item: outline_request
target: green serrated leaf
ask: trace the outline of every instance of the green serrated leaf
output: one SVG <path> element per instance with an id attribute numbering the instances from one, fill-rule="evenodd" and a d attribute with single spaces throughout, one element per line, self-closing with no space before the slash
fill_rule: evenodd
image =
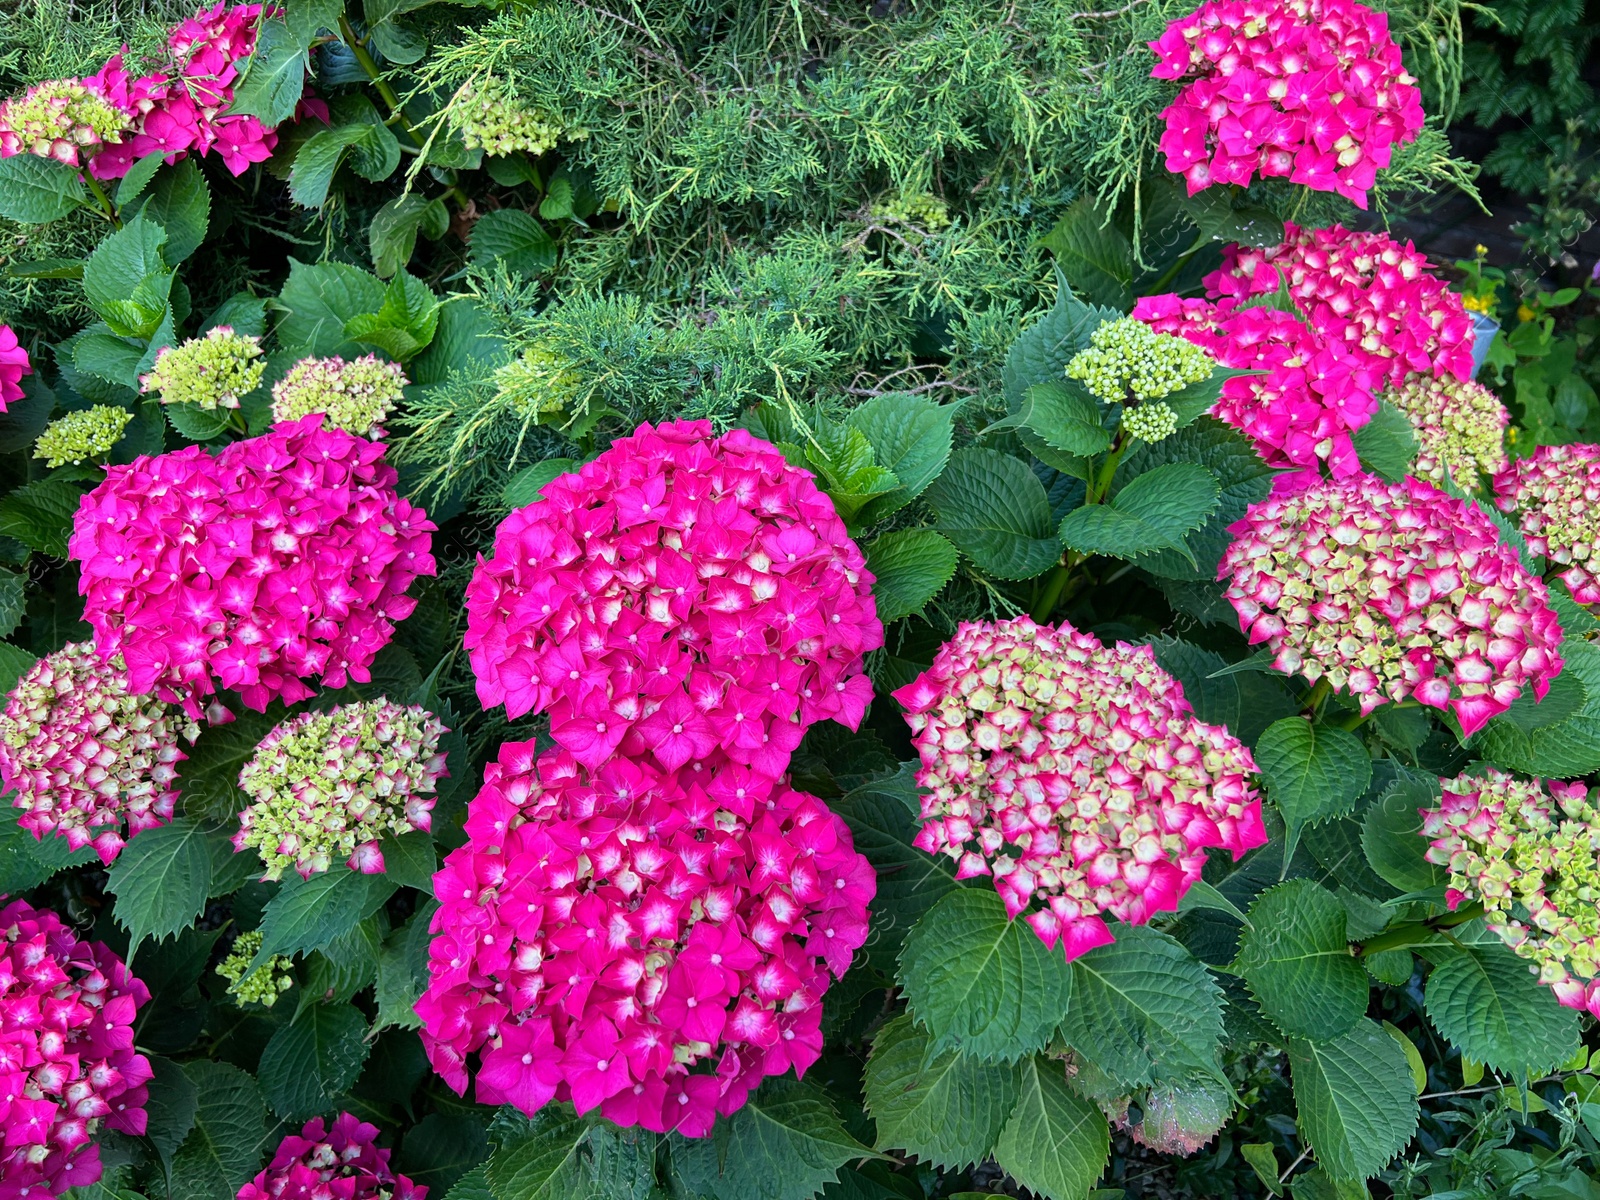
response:
<path id="1" fill-rule="evenodd" d="M 293 874 L 282 882 L 279 889 L 262 914 L 263 944 L 255 960 L 258 964 L 274 954 L 291 955 L 324 948 L 351 927 L 376 911 L 396 889 L 396 884 L 382 874 L 363 874 L 345 867 L 336 867 L 305 880 Z"/>
<path id="2" fill-rule="evenodd" d="M 1449 875 L 1445 869 L 1425 861 L 1428 841 L 1420 836 L 1422 809 L 1436 806 L 1439 793 L 1437 778 L 1398 779 L 1367 808 L 1362 824 L 1361 842 L 1368 864 L 1378 876 L 1404 894 L 1428 889 L 1443 884 Z"/>
<path id="3" fill-rule="evenodd" d="M 357 356 L 362 353 L 361 344 L 344 333 L 345 323 L 362 314 L 377 313 L 386 297 L 385 285 L 378 278 L 356 267 L 334 262 L 309 265 L 290 259 L 290 274 L 277 300 L 285 311 L 275 330 L 278 343 L 287 355 L 323 357 L 333 355 Z"/>
<path id="4" fill-rule="evenodd" d="M 1503 714 L 1495 718 L 1470 740 L 1470 748 L 1488 762 L 1506 769 L 1549 778 L 1574 778 L 1600 769 L 1600 646 L 1569 635 L 1560 648 L 1566 664 L 1541 702 L 1528 690 Z"/>
<path id="5" fill-rule="evenodd" d="M 472 259 L 481 265 L 501 260 L 511 272 L 531 278 L 542 274 L 555 267 L 556 249 L 554 241 L 534 217 L 525 211 L 507 208 L 487 213 L 473 225 L 470 248 Z"/>
<path id="6" fill-rule="evenodd" d="M 369 244 L 376 274 L 381 278 L 388 279 L 407 266 L 414 252 L 418 233 L 437 228 L 438 217 L 449 218 L 442 202 L 436 199 L 431 200 L 414 193 L 409 193 L 387 203 L 375 213 L 369 225 Z"/>
<path id="7" fill-rule="evenodd" d="M 1250 924 L 1240 932 L 1238 954 L 1232 969 L 1244 978 L 1263 1013 L 1288 1036 L 1320 1040 L 1339 1037 L 1354 1027 L 1366 1011 L 1371 982 L 1350 951 L 1346 933 L 1346 910 L 1337 897 L 1315 882 L 1296 878 L 1263 892 L 1249 909 Z"/>
<path id="8" fill-rule="evenodd" d="M 1380 1025 L 1364 1017 L 1340 1036 L 1313 1041 L 1290 1039 L 1288 1049 L 1300 1131 L 1311 1145 L 1324 1169 L 1340 1179 L 1366 1179 L 1384 1168 L 1409 1143 L 1418 1122 L 1417 1096 L 1405 1054 Z"/>
<path id="9" fill-rule="evenodd" d="M 390 934 L 379 954 L 376 986 L 377 1016 L 373 1029 L 377 1031 L 393 1026 L 413 1030 L 421 1025 L 413 1006 L 424 990 L 428 976 L 427 967 L 430 936 L 429 925 L 438 903 L 431 900 L 422 905 L 405 924 Z"/>
<path id="10" fill-rule="evenodd" d="M 339 18 L 344 10 L 344 0 L 287 0 L 285 7 L 286 24 L 294 44 L 303 48 L 309 47 L 321 31 L 326 30 L 337 32 Z"/>
<path id="11" fill-rule="evenodd" d="M 1068 208 L 1051 231 L 1039 243 L 1054 255 L 1061 270 L 1074 287 L 1092 300 L 1119 310 L 1127 310 L 1133 303 L 1132 280 L 1136 270 L 1133 246 L 1111 220 L 1107 211 L 1087 193 Z"/>
<path id="12" fill-rule="evenodd" d="M 0 570 L 0 638 L 8 636 L 15 631 L 25 615 L 26 609 L 26 577 L 16 572 Z"/>
<path id="13" fill-rule="evenodd" d="M 190 926 L 203 910 L 210 893 L 212 857 L 206 828 L 187 818 L 178 818 L 165 825 L 143 831 L 129 840 L 110 869 L 108 888 L 117 898 L 115 914 L 119 924 L 129 931 L 132 952 L 147 936 L 161 940 Z"/>
<path id="14" fill-rule="evenodd" d="M 1267 795 L 1284 819 L 1289 831 L 1286 853 L 1291 857 L 1301 829 L 1308 824 L 1344 815 L 1366 791 L 1371 779 L 1372 760 L 1356 734 L 1327 725 L 1315 725 L 1299 716 L 1283 718 L 1267 728 L 1256 744 L 1255 757 L 1266 785 Z"/>
<path id="15" fill-rule="evenodd" d="M 364 343 L 375 347 L 391 358 L 404 362 L 424 348 L 432 341 L 439 324 L 440 302 L 424 282 L 402 272 L 392 279 L 385 292 L 383 301 L 376 312 L 357 315 L 346 322 L 344 332 Z"/>
<path id="16" fill-rule="evenodd" d="M 263 1160 L 268 1134 L 265 1111 L 255 1080 L 241 1069 L 222 1062 L 199 1060 L 184 1064 L 183 1070 L 194 1085 L 199 1102 L 193 1128 L 173 1157 L 170 1194 L 190 1200 L 233 1200 L 240 1187 L 255 1174 Z"/>
<path id="17" fill-rule="evenodd" d="M 962 449 L 952 454 L 945 469 L 923 495 L 938 515 L 938 529 L 982 570 L 1005 579 L 1027 579 L 1046 571 L 1060 559 L 1061 547 L 1052 530 L 1052 515 L 1042 482 L 1021 460 L 989 449 Z"/>
<path id="18" fill-rule="evenodd" d="M 483 1125 L 475 1116 L 463 1113 L 432 1112 L 428 1114 L 406 1131 L 398 1157 L 398 1169 L 420 1186 L 428 1187 L 431 1194 L 444 1195 L 457 1182 L 479 1167 L 488 1154 L 488 1144 Z"/>
<path id="19" fill-rule="evenodd" d="M 414 888 L 427 893 L 432 892 L 432 878 L 438 867 L 437 855 L 430 833 L 414 830 L 401 835 L 385 835 L 380 844 L 385 864 L 384 874 L 398 886 Z"/>
<path id="20" fill-rule="evenodd" d="M 1216 508 L 1221 489 L 1215 476 L 1198 463 L 1176 462 L 1158 466 L 1133 478 L 1105 504 L 1086 505 L 1068 513 L 1061 523 L 1060 537 L 1068 546 L 1080 552 L 1136 560 L 1153 551 L 1169 550 L 1194 563 L 1194 556 L 1187 544 L 1186 535 L 1199 528 Z"/>
<path id="21" fill-rule="evenodd" d="M 291 32 L 282 17 L 264 19 L 260 24 L 254 50 L 245 68 L 243 76 L 235 85 L 233 101 L 228 111 L 232 115 L 254 115 L 269 129 L 286 123 L 294 113 L 304 92 L 307 62 L 305 48 Z"/>
<path id="22" fill-rule="evenodd" d="M 149 1062 L 153 1073 L 145 1106 L 147 1118 L 145 1135 L 155 1147 L 163 1162 L 170 1168 L 174 1155 L 193 1129 L 199 1111 L 199 1094 L 195 1084 L 178 1064 L 158 1056 L 149 1056 Z"/>
<path id="23" fill-rule="evenodd" d="M 1053 1200 L 1073 1200 L 1085 1196 L 1105 1169 L 1109 1152 L 1109 1131 L 1106 1120 L 1094 1104 L 1076 1094 L 1067 1084 L 1062 1064 L 1036 1055 L 1022 1064 L 1019 1100 L 995 1147 L 994 1159 L 1009 1175 L 1033 1194 Z"/>
<path id="24" fill-rule="evenodd" d="M 355 1080 L 368 1054 L 366 1019 L 351 1004 L 310 1004 L 289 1024 L 278 1028 L 262 1052 L 258 1074 L 263 1093 L 275 1112 L 286 1121 L 299 1122 L 334 1108 L 336 1101 Z"/>
<path id="25" fill-rule="evenodd" d="M 162 405 L 162 411 L 168 422 L 179 435 L 192 442 L 205 443 L 218 438 L 228 429 L 233 411 L 220 407 L 208 410 L 191 403 L 174 403 Z"/>
<path id="26" fill-rule="evenodd" d="M 97 324 L 79 334 L 65 344 L 71 348 L 72 361 L 77 370 L 127 389 L 138 389 L 141 366 L 148 349 L 142 340 L 115 335 L 106 324 Z"/>
<path id="27" fill-rule="evenodd" d="M 893 474 L 899 485 L 888 494 L 870 499 L 857 516 L 863 527 L 881 521 L 922 494 L 944 469 L 950 458 L 955 405 L 940 406 L 921 396 L 890 393 L 872 398 L 849 413 L 846 424 L 864 434 L 872 448 L 875 464 Z"/>
<path id="28" fill-rule="evenodd" d="M 906 1151 L 946 1169 L 961 1170 L 987 1159 L 1018 1098 L 1021 1073 L 1016 1065 L 986 1063 L 958 1053 L 931 1056 L 928 1035 L 917 1028 L 909 1016 L 900 1016 L 883 1027 L 874 1038 L 864 1084 L 866 1107 L 877 1127 L 877 1149 Z"/>
<path id="29" fill-rule="evenodd" d="M 16 893 L 25 891 L 49 879 L 59 871 L 97 860 L 94 850 L 89 845 L 72 852 L 63 837 L 51 836 L 41 841 L 18 825 L 19 811 L 7 804 L 0 804 L 0 893 Z M 19 655 L 25 653 L 0 642 L 0 651 L 13 651 Z"/>
<path id="30" fill-rule="evenodd" d="M 86 297 L 91 306 L 120 334 L 147 337 L 154 331 L 166 302 L 166 294 L 150 291 L 154 278 L 166 279 L 169 287 L 171 271 L 162 253 L 168 238 L 167 231 L 141 213 L 101 241 L 85 262 L 83 284 Z M 160 300 L 151 314 L 149 304 L 140 304 L 135 298 L 143 287 L 150 301 Z"/>
<path id="31" fill-rule="evenodd" d="M 865 547 L 868 569 L 875 578 L 873 592 L 879 620 L 885 624 L 920 611 L 938 594 L 954 575 L 959 561 L 958 551 L 945 536 L 930 530 L 915 529 L 895 531 L 881 535 Z"/>
<path id="32" fill-rule="evenodd" d="M 1025 427 L 1050 447 L 1076 457 L 1094 456 L 1110 448 L 1111 435 L 1104 425 L 1105 408 L 1076 383 L 1062 379 L 1036 384 L 1027 389 L 1022 405 L 1015 416 L 989 427 L 990 432 L 1016 425 Z"/>
<path id="33" fill-rule="evenodd" d="M 51 159 L 24 153 L 0 159 L 0 217 L 23 224 L 42 224 L 56 220 L 89 203 L 89 197 L 76 169 Z"/>
<path id="34" fill-rule="evenodd" d="M 1418 451 L 1416 433 L 1408 418 L 1389 401 L 1383 400 L 1372 420 L 1352 433 L 1352 441 L 1362 464 L 1367 470 L 1389 481 L 1399 481 L 1407 475 Z"/>
<path id="35" fill-rule="evenodd" d="M 136 160 L 116 186 L 115 200 L 119 208 L 125 210 L 135 201 L 149 184 L 159 169 L 165 164 L 166 156 L 158 151 Z"/>
<path id="36" fill-rule="evenodd" d="M 325 202 L 339 166 L 355 145 L 373 138 L 370 127 L 363 123 L 320 129 L 302 143 L 295 155 L 290 172 L 290 196 L 296 203 L 308 208 L 320 208 Z"/>
<path id="37" fill-rule="evenodd" d="M 168 239 L 162 250 L 162 261 L 174 267 L 186 260 L 199 248 L 207 233 L 211 208 L 210 189 L 195 159 L 184 159 L 156 176 L 147 194 L 125 213 L 136 212 L 164 229 Z"/>
<path id="38" fill-rule="evenodd" d="M 1092 332 L 1105 322 L 1124 315 L 1116 309 L 1086 304 L 1074 295 L 1066 279 L 1057 271 L 1057 298 L 1051 310 L 1030 325 L 1011 346 L 1002 372 L 1004 395 L 1011 412 L 1019 410 L 1029 386 L 1062 378 L 1067 362 L 1088 343 Z"/>
<path id="39" fill-rule="evenodd" d="M 72 472 L 63 470 L 11 492 L 0 499 L 0 533 L 17 539 L 32 549 L 56 558 L 66 558 L 73 519 L 85 490 L 85 482 Z"/>
<path id="40" fill-rule="evenodd" d="M 1024 920 L 1008 920 L 1001 898 L 990 889 L 956 889 L 942 897 L 911 931 L 901 952 L 899 977 L 912 1016 L 931 1033 L 933 1054 L 956 1048 L 975 1058 L 1014 1061 L 1043 1048 L 1069 1008 L 1074 975 L 1060 951 L 1047 949 Z"/>

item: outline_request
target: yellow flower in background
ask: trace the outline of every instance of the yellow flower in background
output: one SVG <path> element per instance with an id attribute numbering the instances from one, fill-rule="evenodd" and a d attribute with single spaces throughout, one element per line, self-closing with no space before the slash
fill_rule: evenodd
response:
<path id="1" fill-rule="evenodd" d="M 1520 321 L 1525 322 L 1533 320 L 1536 315 L 1532 309 L 1525 304 L 1519 304 L 1517 311 L 1517 315 Z"/>

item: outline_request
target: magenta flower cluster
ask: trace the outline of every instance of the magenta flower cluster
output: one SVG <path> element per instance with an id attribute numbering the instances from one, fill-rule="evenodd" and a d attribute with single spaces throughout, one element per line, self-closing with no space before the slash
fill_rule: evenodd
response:
<path id="1" fill-rule="evenodd" d="M 268 1167 L 239 1190 L 236 1200 L 426 1200 L 428 1189 L 393 1171 L 389 1164 L 390 1151 L 377 1146 L 378 1128 L 346 1112 L 340 1112 L 329 1126 L 321 1116 L 308 1121 L 299 1134 L 290 1134 L 281 1141 Z"/>
<path id="2" fill-rule="evenodd" d="M 957 878 L 990 875 L 1010 917 L 1023 914 L 1046 946 L 1063 945 L 1068 961 L 1114 939 L 1102 914 L 1136 925 L 1171 910 L 1201 874 L 1207 847 L 1222 846 L 1237 856 L 1267 840 L 1259 798 L 1249 779 L 1257 771 L 1249 750 L 1225 729 L 1195 720 L 1178 681 L 1158 666 L 1150 647 L 1108 646 L 1064 623 L 1050 628 L 1021 617 L 1007 621 L 963 624 L 920 677 L 893 694 L 904 707 L 922 765 L 916 780 L 924 790 L 918 848 L 957 860 Z"/>
<path id="3" fill-rule="evenodd" d="M 1361 470 L 1351 434 L 1370 421 L 1379 406 L 1374 390 L 1383 378 L 1347 350 L 1342 342 L 1292 314 L 1267 307 L 1235 308 L 1230 300 L 1221 303 L 1166 294 L 1138 299 L 1132 314 L 1160 332 L 1176 334 L 1208 350 L 1223 366 L 1265 373 L 1228 379 L 1211 414 L 1249 436 L 1264 461 L 1275 467 L 1297 470 L 1295 479 L 1302 482 L 1326 471 L 1339 479 Z"/>
<path id="4" fill-rule="evenodd" d="M 506 743 L 469 808 L 467 845 L 451 853 L 433 882 L 441 905 L 433 920 L 428 987 L 417 1006 L 425 1048 L 435 1069 L 458 1094 L 468 1086 L 468 1055 L 478 1053 L 476 1099 L 532 1113 L 554 1098 L 624 1125 L 703 1137 L 717 1115 L 736 1111 L 763 1077 L 794 1069 L 801 1075 L 821 1054 L 821 997 L 865 940 L 876 877 L 842 821 L 820 801 L 741 765 L 659 772 L 647 762 L 614 757 L 592 772 L 561 749 L 537 757 L 533 743 Z"/>
<path id="5" fill-rule="evenodd" d="M 1529 457 L 1515 460 L 1494 476 L 1493 487 L 1498 507 L 1517 521 L 1530 549 L 1561 568 L 1559 575 L 1579 604 L 1600 604 L 1600 513 L 1600 445 L 1541 446 Z"/>
<path id="6" fill-rule="evenodd" d="M 86 616 L 101 656 L 123 655 L 133 692 L 153 692 L 198 717 L 201 700 L 219 686 L 238 689 L 248 707 L 261 711 L 274 696 L 292 704 L 313 694 L 303 680 L 318 677 L 330 688 L 370 679 L 368 665 L 416 603 L 404 594 L 416 576 L 435 573 L 427 516 L 395 493 L 396 471 L 384 462 L 384 446 L 340 430 L 325 430 L 318 414 L 279 424 L 262 436 L 233 443 L 215 457 L 198 446 L 109 468 L 106 480 L 82 499 L 68 547 L 80 566 Z"/>
<path id="7" fill-rule="evenodd" d="M 0 908 L 0 1122 L 5 1130 L 0 1152 L 0 1200 L 39 1200 L 94 1183 L 102 1176 L 99 1149 L 93 1139 L 101 1125 L 129 1135 L 143 1135 L 147 1124 L 145 1107 L 152 1066 L 134 1048 L 134 1023 L 138 1009 L 151 998 L 146 988 L 104 944 L 83 941 L 54 914 L 16 899 Z"/>
<path id="8" fill-rule="evenodd" d="M 1399 385 L 1413 371 L 1468 380 L 1473 368 L 1473 325 L 1460 296 L 1433 274 L 1426 259 L 1410 242 L 1398 243 L 1381 231 L 1349 231 L 1339 225 L 1310 231 L 1287 222 L 1284 242 L 1267 250 L 1231 245 L 1224 252 L 1222 268 L 1204 278 L 1209 296 L 1226 304 L 1276 292 L 1285 281 L 1303 315 L 1332 343 L 1340 343 L 1381 382 Z"/>
<path id="9" fill-rule="evenodd" d="M 0 412 L 4 412 L 6 405 L 22 398 L 24 393 L 20 385 L 21 378 L 33 372 L 28 352 L 21 347 L 17 335 L 10 326 L 0 324 Z"/>
<path id="10" fill-rule="evenodd" d="M 1352 0 L 1211 0 L 1173 24 L 1150 46 L 1157 56 L 1154 78 L 1186 81 L 1162 117 L 1166 128 L 1159 142 L 1169 171 L 1184 175 L 1190 195 L 1219 182 L 1247 186 L 1255 176 L 1284 177 L 1318 191 L 1336 191 L 1364 209 L 1378 170 L 1390 164 L 1393 145 L 1414 141 L 1424 124 L 1420 88 L 1405 70 L 1400 49 L 1390 35 L 1386 16 Z"/>
<path id="11" fill-rule="evenodd" d="M 1562 667 L 1562 631 L 1542 580 L 1527 570 L 1489 517 L 1472 505 L 1413 478 L 1391 484 L 1370 475 L 1325 482 L 1253 505 L 1232 529 L 1236 539 L 1222 558 L 1219 575 L 1251 645 L 1263 643 L 1275 654 L 1275 668 L 1349 692 L 1367 714 L 1385 702 L 1413 699 L 1432 708 L 1452 710 L 1468 736 L 1506 709 L 1529 686 L 1541 700 Z"/>
<path id="12" fill-rule="evenodd" d="M 737 429 L 713 440 L 708 421 L 642 426 L 579 470 L 544 487 L 543 500 L 512 513 L 497 529 L 493 557 L 481 561 L 467 590 L 466 646 L 484 707 L 505 703 L 509 716 L 549 711 L 554 740 L 591 770 L 615 754 L 654 761 L 667 772 L 715 758 L 755 767 L 771 779 L 783 774 L 807 727 L 828 718 L 856 728 L 872 696 L 863 654 L 884 644 L 863 556 L 810 474 L 790 466 L 776 449 Z"/>

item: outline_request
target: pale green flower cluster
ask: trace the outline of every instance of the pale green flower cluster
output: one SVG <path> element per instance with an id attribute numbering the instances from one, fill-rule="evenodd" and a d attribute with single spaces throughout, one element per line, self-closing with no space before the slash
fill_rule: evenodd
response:
<path id="1" fill-rule="evenodd" d="M 280 996 L 294 986 L 290 959 L 280 955 L 270 955 L 257 969 L 251 970 L 250 965 L 263 945 L 263 934 L 259 930 L 238 934 L 230 953 L 216 968 L 216 974 L 229 981 L 228 993 L 243 1003 L 256 1003 L 270 1008 Z"/>
<path id="2" fill-rule="evenodd" d="M 189 403 L 207 410 L 238 407 L 240 397 L 254 390 L 260 383 L 266 363 L 256 361 L 262 354 L 259 338 L 235 333 L 230 326 L 216 326 L 203 337 L 190 339 L 175 347 L 165 347 L 159 352 L 152 371 L 140 378 L 143 393 L 159 392 L 163 404 Z"/>
<path id="3" fill-rule="evenodd" d="M 1131 435 L 1151 443 L 1159 442 L 1176 432 L 1178 424 L 1176 413 L 1168 404 L 1159 401 L 1145 403 L 1133 408 L 1124 409 L 1122 421 L 1123 428 Z"/>
<path id="4" fill-rule="evenodd" d="M 235 850 L 257 849 L 266 868 L 263 878 L 273 881 L 291 866 L 304 877 L 327 870 L 338 858 L 362 873 L 382 873 L 385 863 L 377 842 L 385 834 L 430 829 L 437 781 L 445 774 L 445 755 L 439 752 L 439 738 L 448 730 L 427 710 L 380 701 L 342 705 L 328 711 L 302 713 L 280 724 L 262 741 L 239 775 L 239 786 L 253 801 L 240 815 L 240 827 L 232 840 Z"/>
<path id="5" fill-rule="evenodd" d="M 498 398 L 508 402 L 522 415 L 540 415 L 562 412 L 577 395 L 582 385 L 582 376 L 571 367 L 569 360 L 546 346 L 535 343 L 524 350 L 521 356 L 497 370 L 494 378 Z"/>
<path id="6" fill-rule="evenodd" d="M 902 224 L 914 226 L 935 234 L 953 223 L 947 203 L 939 197 L 925 193 L 906 194 L 895 192 L 875 203 L 868 212 L 873 221 L 882 224 Z"/>
<path id="7" fill-rule="evenodd" d="M 338 428 L 367 438 L 382 438 L 384 421 L 402 398 L 408 381 L 400 365 L 371 354 L 348 361 L 339 356 L 301 359 L 272 389 L 274 421 L 297 420 L 314 413 L 324 414 L 326 428 Z"/>
<path id="8" fill-rule="evenodd" d="M 1494 392 L 1477 382 L 1435 377 L 1425 373 L 1413 373 L 1386 394 L 1388 399 L 1405 415 L 1417 432 L 1419 452 L 1412 474 L 1442 486 L 1447 476 L 1464 490 L 1476 492 L 1484 480 L 1505 468 L 1507 461 L 1503 438 L 1510 414 Z"/>
<path id="9" fill-rule="evenodd" d="M 67 464 L 77 464 L 108 455 L 122 435 L 133 414 L 129 410 L 114 406 L 98 405 L 91 408 L 72 412 L 50 423 L 36 441 L 34 457 L 45 460 L 47 467 L 52 469 Z"/>
<path id="10" fill-rule="evenodd" d="M 1158 400 L 1210 377 L 1216 363 L 1204 349 L 1174 335 L 1156 332 L 1143 322 L 1132 318 L 1121 318 L 1101 324 L 1092 334 L 1090 346 L 1079 352 L 1067 365 L 1065 375 L 1083 383 L 1091 393 L 1107 403 L 1127 403 L 1130 397 L 1138 401 Z"/>
<path id="11" fill-rule="evenodd" d="M 43 82 L 29 89 L 25 95 L 0 102 L 0 148 L 10 153 L 21 151 L 77 165 L 79 152 L 89 153 L 104 143 L 119 143 L 128 123 L 126 116 L 78 80 L 62 79 Z M 14 147 L 5 145 L 15 139 Z"/>
<path id="12" fill-rule="evenodd" d="M 563 135 L 574 137 L 561 124 L 540 110 L 528 108 L 519 101 L 503 81 L 491 76 L 479 82 L 469 85 L 451 111 L 453 123 L 469 149 L 481 149 L 490 156 L 504 156 L 520 151 L 536 157 L 552 150 Z"/>

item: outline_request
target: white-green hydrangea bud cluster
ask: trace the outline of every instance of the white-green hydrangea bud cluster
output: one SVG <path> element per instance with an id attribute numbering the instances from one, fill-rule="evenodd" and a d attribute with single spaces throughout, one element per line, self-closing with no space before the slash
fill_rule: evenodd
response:
<path id="1" fill-rule="evenodd" d="M 1508 462 L 1503 439 L 1510 415 L 1496 394 L 1482 384 L 1413 372 L 1385 396 L 1406 416 L 1418 434 L 1419 452 L 1411 474 L 1442 486 L 1447 476 L 1466 491 L 1477 491 L 1484 480 L 1503 470 Z"/>
<path id="2" fill-rule="evenodd" d="M 239 407 L 240 397 L 254 390 L 260 383 L 266 364 L 255 361 L 263 354 L 258 337 L 236 334 L 230 326 L 216 326 L 203 337 L 189 339 L 178 346 L 161 348 L 151 372 L 140 378 L 143 393 L 159 392 L 163 404 L 189 403 L 207 410 Z"/>
<path id="3" fill-rule="evenodd" d="M 257 969 L 251 970 L 250 966 L 263 945 L 263 934 L 260 930 L 241 933 L 236 938 L 230 953 L 216 968 L 216 973 L 229 982 L 228 993 L 243 1003 L 255 1003 L 270 1008 L 280 996 L 294 986 L 290 959 L 280 955 L 270 955 Z"/>
<path id="4" fill-rule="evenodd" d="M 1102 324 L 1092 333 L 1090 346 L 1079 352 L 1067 365 L 1065 375 L 1083 383 L 1088 390 L 1106 403 L 1125 403 L 1130 396 L 1139 401 L 1157 400 L 1210 377 L 1216 363 L 1204 349 L 1174 335 L 1154 331 L 1145 322 L 1130 318 L 1119 318 Z"/>
<path id="5" fill-rule="evenodd" d="M 562 412 L 577 397 L 582 385 L 582 377 L 566 357 L 546 346 L 537 342 L 525 349 L 518 358 L 498 369 L 494 378 L 498 398 L 509 403 L 522 415 L 542 415 Z"/>
<path id="6" fill-rule="evenodd" d="M 879 200 L 869 210 L 869 216 L 875 223 L 910 225 L 935 234 L 953 223 L 948 205 L 942 198 L 926 193 L 907 194 L 895 192 Z"/>
<path id="7" fill-rule="evenodd" d="M 468 149 L 481 149 L 489 156 L 504 156 L 520 151 L 536 157 L 550 151 L 564 135 L 570 138 L 583 135 L 568 132 L 559 122 L 542 111 L 523 105 L 504 81 L 492 76 L 467 86 L 451 110 L 451 119 Z"/>
<path id="8" fill-rule="evenodd" d="M 262 741 L 239 775 L 239 786 L 253 801 L 240 815 L 240 828 L 231 841 L 236 851 L 257 848 L 266 869 L 263 879 L 275 880 L 290 866 L 305 877 L 328 870 L 336 859 L 344 859 L 352 869 L 371 874 L 386 869 L 378 840 L 385 834 L 430 829 L 437 782 L 445 773 L 446 756 L 439 751 L 439 739 L 447 731 L 434 715 L 419 707 L 404 707 L 383 700 L 339 706 L 326 712 L 304 712 L 280 724 Z"/>
<path id="9" fill-rule="evenodd" d="M 371 354 L 348 361 L 339 356 L 301 359 L 272 388 L 274 421 L 297 420 L 314 413 L 324 414 L 326 428 L 338 428 L 373 440 L 384 436 L 383 423 L 399 402 L 409 381 L 398 364 Z"/>
<path id="10" fill-rule="evenodd" d="M 1129 434 L 1150 443 L 1160 442 L 1177 431 L 1177 414 L 1168 404 L 1159 401 L 1145 403 L 1133 408 L 1123 408 L 1122 426 Z"/>
<path id="11" fill-rule="evenodd" d="M 45 460 L 47 467 L 52 469 L 67 464 L 78 464 L 108 455 L 119 440 L 133 415 L 131 411 L 116 406 L 98 405 L 91 408 L 72 412 L 50 423 L 36 441 L 34 457 Z"/>

